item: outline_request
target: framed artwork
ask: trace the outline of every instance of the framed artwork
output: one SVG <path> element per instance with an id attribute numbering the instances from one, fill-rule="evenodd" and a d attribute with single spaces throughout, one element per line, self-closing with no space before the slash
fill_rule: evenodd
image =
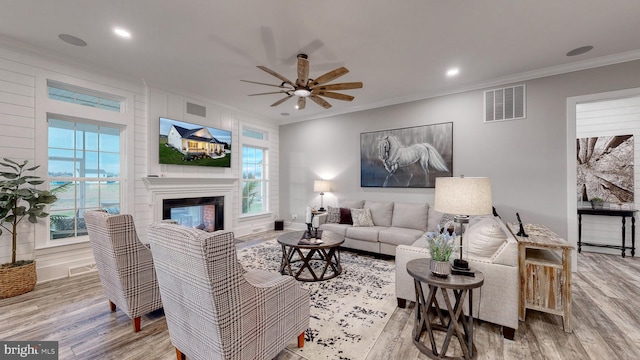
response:
<path id="1" fill-rule="evenodd" d="M 361 133 L 360 138 L 361 160 L 361 187 L 392 187 L 415 188 L 435 188 L 435 177 L 452 177 L 453 159 L 453 122 L 380 131 Z"/>
<path id="2" fill-rule="evenodd" d="M 613 203 L 634 203 L 634 135 L 620 135 L 618 136 L 605 136 L 582 138 L 577 139 L 577 188 L 579 200 L 588 201 L 594 198 L 599 198 L 606 202 Z"/>

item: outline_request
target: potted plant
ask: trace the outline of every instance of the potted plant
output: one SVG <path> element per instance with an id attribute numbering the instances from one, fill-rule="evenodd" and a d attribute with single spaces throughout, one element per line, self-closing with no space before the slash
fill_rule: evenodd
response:
<path id="1" fill-rule="evenodd" d="M 428 240 L 429 244 L 429 250 L 431 259 L 430 262 L 430 270 L 435 276 L 442 277 L 447 277 L 451 272 L 450 256 L 455 248 L 455 240 L 456 236 L 455 232 L 450 233 L 447 231 L 442 231 L 440 228 L 437 233 L 432 235 Z"/>
<path id="2" fill-rule="evenodd" d="M 590 200 L 593 209 L 602 209 L 603 207 L 604 200 L 603 199 L 598 197 L 595 197 Z"/>
<path id="3" fill-rule="evenodd" d="M 18 230 L 18 224 L 26 217 L 30 223 L 37 223 L 38 219 L 50 215 L 44 211 L 46 205 L 54 203 L 58 198 L 49 190 L 36 190 L 35 186 L 45 182 L 40 177 L 24 174 L 35 170 L 40 166 L 27 167 L 28 161 L 26 160 L 21 164 L 6 158 L 0 164 L 6 171 L 0 171 L 0 187 L 0 236 L 4 230 L 12 234 L 12 249 L 11 262 L 0 265 L 0 299 L 19 295 L 33 290 L 36 283 L 36 268 L 34 260 L 25 260 L 17 261 L 16 257 Z"/>

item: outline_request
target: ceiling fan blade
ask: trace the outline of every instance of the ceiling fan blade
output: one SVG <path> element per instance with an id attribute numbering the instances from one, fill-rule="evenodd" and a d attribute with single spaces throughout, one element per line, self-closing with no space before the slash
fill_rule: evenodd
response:
<path id="1" fill-rule="evenodd" d="M 320 91 L 315 93 L 317 95 L 345 101 L 352 101 L 354 98 L 354 96 L 339 93 L 324 91 Z"/>
<path id="2" fill-rule="evenodd" d="M 345 90 L 362 88 L 364 83 L 360 82 L 350 82 L 348 83 L 342 83 L 323 85 L 312 87 L 310 88 L 313 90 L 319 91 L 330 90 Z"/>
<path id="3" fill-rule="evenodd" d="M 254 96 L 263 95 L 274 94 L 287 93 L 287 91 L 281 90 L 283 91 L 271 92 L 260 93 L 252 94 L 247 95 L 249 96 Z"/>
<path id="4" fill-rule="evenodd" d="M 240 81 L 249 83 L 262 85 L 275 87 L 282 88 L 286 88 L 285 86 L 281 85 L 277 85 L 265 83 L 258 82 L 245 80 L 240 80 Z"/>
<path id="5" fill-rule="evenodd" d="M 296 82 L 298 86 L 303 86 L 303 87 L 307 85 L 309 72 L 309 62 L 305 55 L 304 54 L 300 54 L 299 56 L 298 54 L 298 62 L 297 71 L 298 77 Z"/>
<path id="6" fill-rule="evenodd" d="M 345 67 L 342 67 L 335 69 L 317 78 L 308 85 L 311 87 L 315 86 L 329 82 L 335 79 L 348 73 L 349 71 Z"/>
<path id="7" fill-rule="evenodd" d="M 300 110 L 301 110 L 305 108 L 306 102 L 306 98 L 304 97 L 300 97 L 298 98 L 297 109 Z"/>
<path id="8" fill-rule="evenodd" d="M 330 104 L 326 101 L 318 96 L 312 94 L 312 95 L 309 96 L 309 98 L 319 105 L 325 108 L 326 109 L 331 108 L 331 104 Z"/>
<path id="9" fill-rule="evenodd" d="M 260 69 L 268 73 L 277 78 L 290 85 L 293 87 L 295 87 L 294 83 L 293 83 L 288 79 L 282 75 L 281 75 L 274 71 L 264 66 L 256 66 Z"/>
<path id="10" fill-rule="evenodd" d="M 292 97 L 294 95 L 289 95 L 286 97 L 281 99 L 270 105 L 272 107 L 278 106 L 279 105 Z"/>

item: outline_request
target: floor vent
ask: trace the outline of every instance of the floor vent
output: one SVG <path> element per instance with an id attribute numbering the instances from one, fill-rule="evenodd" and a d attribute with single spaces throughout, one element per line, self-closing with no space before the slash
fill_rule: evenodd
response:
<path id="1" fill-rule="evenodd" d="M 485 106 L 484 117 L 484 122 L 486 123 L 498 121 L 522 119 L 526 118 L 526 91 L 525 84 L 521 84 L 515 86 L 489 90 L 484 92 L 484 102 Z"/>
<path id="2" fill-rule="evenodd" d="M 202 117 L 206 117 L 206 107 L 204 106 L 187 102 L 186 105 L 186 112 L 189 114 L 198 116 Z"/>
<path id="3" fill-rule="evenodd" d="M 92 264 L 83 265 L 74 267 L 70 267 L 68 270 L 68 277 L 71 277 L 92 272 L 97 270 L 96 264 L 92 262 Z"/>

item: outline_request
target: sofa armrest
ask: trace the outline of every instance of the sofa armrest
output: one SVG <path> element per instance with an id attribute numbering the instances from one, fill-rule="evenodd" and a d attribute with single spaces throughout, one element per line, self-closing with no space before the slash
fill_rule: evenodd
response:
<path id="1" fill-rule="evenodd" d="M 415 290 L 413 278 L 406 270 L 406 266 L 409 261 L 420 258 L 430 258 L 429 249 L 405 245 L 399 245 L 396 249 L 396 298 L 412 301 L 415 301 Z"/>

